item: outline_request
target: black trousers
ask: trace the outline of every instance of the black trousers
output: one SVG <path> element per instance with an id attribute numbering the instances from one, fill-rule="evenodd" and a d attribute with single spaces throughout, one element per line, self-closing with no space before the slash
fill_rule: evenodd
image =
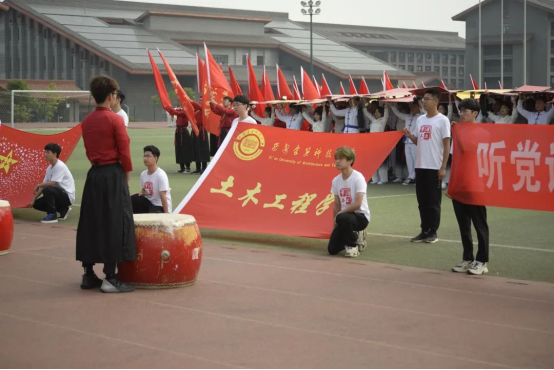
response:
<path id="1" fill-rule="evenodd" d="M 163 207 L 154 205 L 145 197 L 136 194 L 131 196 L 131 201 L 133 212 L 133 214 L 156 213 L 163 213 Z"/>
<path id="2" fill-rule="evenodd" d="M 421 223 L 421 228 L 422 232 L 436 233 L 439 228 L 440 223 L 442 195 L 441 186 L 442 181 L 438 180 L 438 170 L 424 169 L 420 169 L 416 168 L 416 194 L 419 207 Z"/>
<path id="3" fill-rule="evenodd" d="M 50 186 L 43 188 L 42 193 L 42 197 L 38 198 L 35 202 L 33 206 L 34 209 L 45 212 L 49 214 L 53 214 L 65 212 L 71 204 L 68 194 L 62 189 L 54 186 Z"/>
<path id="4" fill-rule="evenodd" d="M 485 263 L 489 261 L 489 230 L 487 220 L 487 216 L 486 207 L 484 206 L 465 204 L 455 200 L 452 200 L 455 213 L 459 227 L 463 246 L 463 260 L 468 261 L 476 260 Z M 476 230 L 478 241 L 478 250 L 476 258 L 474 258 L 473 249 L 473 242 L 471 230 L 471 226 L 472 222 Z"/>
<path id="5" fill-rule="evenodd" d="M 117 264 L 115 263 L 104 263 L 104 266 L 103 271 L 105 275 L 115 275 L 116 271 Z M 96 264 L 92 263 L 87 263 L 83 262 L 82 265 L 83 268 L 94 268 L 92 267 Z"/>
<path id="6" fill-rule="evenodd" d="M 344 250 L 346 245 L 351 246 L 356 246 L 357 238 L 353 231 L 361 231 L 365 229 L 369 222 L 365 216 L 360 213 L 351 212 L 349 213 L 342 213 L 337 216 L 336 219 L 337 226 L 333 229 L 328 246 L 328 254 L 335 255 Z"/>

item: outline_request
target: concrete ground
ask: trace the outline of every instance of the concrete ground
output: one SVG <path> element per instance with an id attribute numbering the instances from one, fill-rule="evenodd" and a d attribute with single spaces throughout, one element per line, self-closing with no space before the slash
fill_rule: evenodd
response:
<path id="1" fill-rule="evenodd" d="M 554 367 L 554 284 L 520 281 L 488 276 L 479 277 L 350 259 L 209 243 L 204 243 L 204 257 L 198 281 L 190 287 L 164 290 L 139 290 L 129 294 L 102 294 L 99 290 L 85 291 L 78 288 L 82 271 L 75 259 L 75 228 L 61 223 L 50 225 L 17 220 L 11 253 L 0 258 L 0 368 L 303 368 L 550 368 Z"/>

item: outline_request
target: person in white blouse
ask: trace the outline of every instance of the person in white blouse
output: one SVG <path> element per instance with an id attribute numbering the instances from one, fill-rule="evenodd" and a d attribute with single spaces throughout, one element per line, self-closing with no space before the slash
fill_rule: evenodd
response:
<path id="1" fill-rule="evenodd" d="M 275 122 L 275 112 L 274 107 L 266 107 L 264 111 L 264 117 L 261 117 L 257 115 L 254 111 L 251 112 L 251 116 L 265 126 L 273 126 Z"/>
<path id="2" fill-rule="evenodd" d="M 314 112 L 312 106 L 308 105 L 303 107 L 302 114 L 305 120 L 309 122 L 312 127 L 312 132 L 325 132 L 325 127 L 327 115 L 323 106 L 318 106 Z"/>
<path id="3" fill-rule="evenodd" d="M 335 115 L 331 109 L 329 108 L 329 116 L 334 122 L 334 128 L 333 132 L 336 133 L 342 133 L 344 129 L 345 123 L 345 117 L 343 116 L 339 116 Z M 348 105 L 343 101 L 338 101 L 336 102 L 335 103 L 335 107 L 340 110 L 340 109 L 344 109 L 348 107 Z M 334 103 L 330 102 L 329 101 L 329 107 L 330 107 Z"/>
<path id="4" fill-rule="evenodd" d="M 367 131 L 371 133 L 379 133 L 385 131 L 385 127 L 388 121 L 389 116 L 389 112 L 388 110 L 389 106 L 388 103 L 384 107 L 380 106 L 375 109 L 375 114 L 371 114 L 366 108 L 363 111 L 364 116 L 368 119 L 370 123 Z M 380 166 L 376 173 L 372 176 L 372 180 L 371 184 L 375 184 L 380 185 L 386 184 L 388 181 L 387 160 L 385 159 L 384 163 Z"/>
<path id="5" fill-rule="evenodd" d="M 343 133 L 358 133 L 360 132 L 358 124 L 358 112 L 359 98 L 352 97 L 349 102 L 349 107 L 343 109 L 339 109 L 335 107 L 331 100 L 330 96 L 327 97 L 330 103 L 330 109 L 333 114 L 340 117 L 345 117 L 345 124 L 343 129 Z"/>
<path id="6" fill-rule="evenodd" d="M 426 114 L 420 98 L 415 98 L 411 106 L 411 113 L 409 114 L 401 113 L 398 109 L 395 103 L 392 107 L 393 113 L 399 118 L 405 121 L 405 127 L 411 132 L 415 132 L 417 119 L 422 115 Z M 412 141 L 405 137 L 404 136 L 405 154 L 408 171 L 408 178 L 403 183 L 403 185 L 415 184 L 415 170 L 416 152 L 417 146 Z"/>
<path id="7" fill-rule="evenodd" d="M 277 109 L 275 113 L 279 119 L 281 121 L 285 123 L 287 129 L 300 130 L 302 127 L 303 120 L 302 115 L 297 105 L 293 103 L 289 105 L 289 114 L 286 113 L 282 105 L 278 105 Z"/>
<path id="8" fill-rule="evenodd" d="M 512 124 L 516 121 L 518 116 L 518 112 L 516 108 L 514 108 L 515 102 L 515 97 L 512 97 L 512 104 L 505 102 L 501 103 L 501 107 L 498 115 L 491 111 L 488 111 L 487 106 L 488 95 L 481 95 L 481 111 L 483 116 L 488 118 L 492 123 L 501 124 Z M 510 114 L 510 110 L 512 111 Z"/>
<path id="9" fill-rule="evenodd" d="M 517 111 L 524 117 L 525 117 L 530 125 L 547 125 L 551 122 L 554 117 L 554 109 L 551 107 L 547 112 L 546 108 L 547 108 L 546 102 L 544 97 L 537 97 L 535 100 L 535 112 L 527 111 L 523 106 L 523 98 L 524 97 L 520 96 L 517 105 Z M 547 104 L 550 106 L 552 104 Z"/>

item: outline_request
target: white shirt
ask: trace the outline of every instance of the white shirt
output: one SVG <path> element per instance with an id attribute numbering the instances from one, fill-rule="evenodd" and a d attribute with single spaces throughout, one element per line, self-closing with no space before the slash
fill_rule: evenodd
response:
<path id="1" fill-rule="evenodd" d="M 140 179 L 140 185 L 144 192 L 145 196 L 153 205 L 163 207 L 160 194 L 161 191 L 166 191 L 166 195 L 168 206 L 168 212 L 171 213 L 172 211 L 172 202 L 170 190 L 168 177 L 164 170 L 159 168 L 152 174 L 148 174 L 148 170 L 144 170 L 141 174 Z"/>
<path id="2" fill-rule="evenodd" d="M 128 127 L 129 119 L 127 113 L 122 109 L 115 114 L 117 114 L 123 118 L 124 123 L 126 127 Z"/>
<path id="3" fill-rule="evenodd" d="M 282 114 L 278 108 L 275 112 L 277 116 L 280 120 L 286 124 L 286 128 L 289 129 L 300 130 L 302 126 L 303 120 L 301 113 L 299 113 L 292 115 Z"/>
<path id="4" fill-rule="evenodd" d="M 517 109 L 512 109 L 512 114 L 507 116 L 497 115 L 496 115 L 492 112 L 488 112 L 488 117 L 493 123 L 500 124 L 512 124 L 516 121 L 518 116 L 518 112 Z"/>
<path id="5" fill-rule="evenodd" d="M 334 120 L 335 123 L 334 128 L 334 133 L 342 133 L 344 129 L 345 121 L 345 117 L 341 117 L 334 114 L 331 109 L 330 113 L 330 117 Z"/>
<path id="6" fill-rule="evenodd" d="M 314 132 L 325 132 L 326 118 L 326 113 L 324 108 L 322 111 L 321 121 L 315 121 L 312 115 L 306 112 L 303 112 L 302 114 L 305 120 L 309 122 L 312 126 L 313 133 Z"/>
<path id="7" fill-rule="evenodd" d="M 248 123 L 252 124 L 257 125 L 257 123 L 255 119 L 249 116 L 243 120 L 240 121 L 242 123 Z M 239 122 L 239 121 L 240 117 L 238 117 L 234 119 L 232 123 L 232 126 L 236 126 Z"/>
<path id="8" fill-rule="evenodd" d="M 370 121 L 369 128 L 369 132 L 372 133 L 384 132 L 388 120 L 389 114 L 387 107 L 384 112 L 384 116 L 378 119 L 375 116 L 365 109 L 363 111 L 365 117 Z"/>
<path id="9" fill-rule="evenodd" d="M 342 176 L 342 173 L 333 179 L 332 184 L 331 193 L 339 197 L 341 202 L 341 210 L 343 210 L 355 201 L 356 195 L 358 193 L 364 193 L 364 195 L 361 207 L 354 211 L 356 213 L 360 213 L 364 215 L 369 222 L 370 220 L 370 212 L 368 206 L 366 194 L 367 192 L 367 182 L 364 177 L 360 172 L 353 170 L 352 174 L 350 175 L 348 179 L 344 180 Z"/>
<path id="10" fill-rule="evenodd" d="M 345 121 L 343 131 L 343 133 L 359 133 L 358 122 L 357 118 L 358 116 L 358 108 L 353 108 L 351 107 L 343 109 L 337 109 L 331 102 L 330 107 L 333 114 L 337 116 L 345 116 Z"/>
<path id="11" fill-rule="evenodd" d="M 522 100 L 520 99 L 517 104 L 517 110 L 521 115 L 525 117 L 530 125 L 538 124 L 541 125 L 548 125 L 554 116 L 554 110 L 552 107 L 549 111 L 535 112 L 531 112 L 524 109 Z"/>
<path id="12" fill-rule="evenodd" d="M 45 177 L 43 182 L 48 182 L 52 181 L 57 183 L 57 186 L 67 193 L 68 196 L 71 203 L 73 203 L 75 199 L 75 185 L 74 180 L 70 171 L 65 163 L 58 159 L 58 160 L 54 166 L 50 165 L 47 168 Z"/>
<path id="13" fill-rule="evenodd" d="M 269 118 L 259 117 L 256 113 L 252 111 L 251 114 L 251 116 L 265 126 L 273 126 L 275 121 L 275 117 L 273 113 Z"/>
<path id="14" fill-rule="evenodd" d="M 404 120 L 405 124 L 405 126 L 413 135 L 415 132 L 417 119 L 421 116 L 421 113 L 415 114 L 416 115 L 410 114 L 401 113 L 396 106 L 392 106 L 392 110 L 393 112 L 399 119 Z M 404 137 L 402 141 L 406 144 L 413 144 L 413 143 L 408 137 Z"/>
<path id="15" fill-rule="evenodd" d="M 417 131 L 416 164 L 415 169 L 428 169 L 439 170 L 442 166 L 444 151 L 444 146 L 443 139 L 450 138 L 450 122 L 447 117 L 439 113 L 435 117 L 429 118 L 425 115 L 420 116 L 417 121 Z"/>

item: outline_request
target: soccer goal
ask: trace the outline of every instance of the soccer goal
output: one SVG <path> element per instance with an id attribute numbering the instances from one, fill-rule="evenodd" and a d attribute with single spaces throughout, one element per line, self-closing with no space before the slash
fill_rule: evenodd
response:
<path id="1" fill-rule="evenodd" d="M 54 122 L 59 123 L 79 123 L 95 106 L 94 101 L 89 91 L 39 90 L 14 90 L 0 93 L 0 120 L 5 123 L 10 122 L 13 128 L 18 123 L 50 123 Z"/>

